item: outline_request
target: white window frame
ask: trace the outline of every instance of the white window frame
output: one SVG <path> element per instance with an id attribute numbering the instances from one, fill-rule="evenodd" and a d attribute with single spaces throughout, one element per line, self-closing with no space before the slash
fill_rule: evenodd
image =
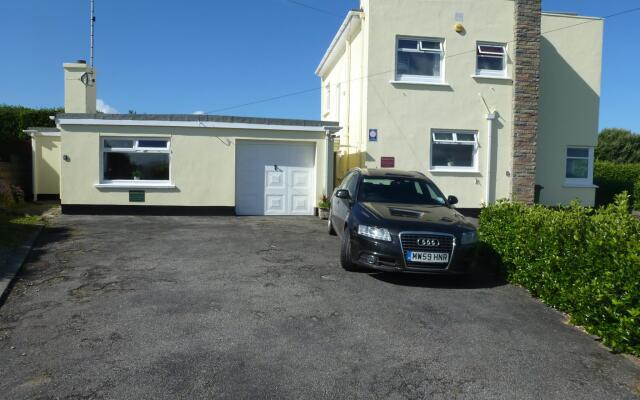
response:
<path id="1" fill-rule="evenodd" d="M 565 178 L 565 186 L 582 187 L 593 187 L 594 152 L 594 147 L 584 146 L 576 146 L 570 145 L 565 148 L 564 158 L 565 162 L 564 170 Z M 568 178 L 566 170 L 567 164 L 569 159 L 588 159 L 588 174 L 586 178 Z M 571 157 L 567 154 L 569 149 L 588 150 L 588 157 Z"/>
<path id="2" fill-rule="evenodd" d="M 505 43 L 485 42 L 476 42 L 476 76 L 483 77 L 496 77 L 507 78 L 507 46 Z M 479 58 L 481 55 L 487 57 L 502 58 L 502 70 L 499 71 L 495 70 L 479 69 Z M 483 52 L 481 49 L 482 46 L 501 47 L 503 50 L 503 54 L 501 55 L 497 53 L 487 52 Z"/>
<path id="3" fill-rule="evenodd" d="M 330 113 L 331 109 L 331 85 L 332 84 L 328 83 L 325 86 L 325 115 Z"/>
<path id="4" fill-rule="evenodd" d="M 171 185 L 172 168 L 171 157 L 171 141 L 169 137 L 116 137 L 109 137 L 105 136 L 100 138 L 100 185 L 111 185 L 115 186 L 120 185 L 136 186 Z M 105 179 L 104 153 L 141 153 L 168 154 L 169 164 L 169 179 L 165 180 L 137 180 L 133 179 L 129 180 L 123 179 L 111 180 Z M 133 147 L 129 148 L 107 148 L 104 143 L 108 140 L 129 140 L 133 141 Z M 143 147 L 139 146 L 139 141 L 147 141 L 158 140 L 167 142 L 167 148 L 147 147 Z"/>
<path id="5" fill-rule="evenodd" d="M 445 82 L 445 39 L 441 38 L 427 37 L 396 36 L 395 57 L 395 82 L 436 83 L 441 84 Z M 398 58 L 399 52 L 418 52 L 440 54 L 440 75 L 436 76 L 421 75 L 403 74 L 398 74 Z M 418 46 L 415 50 L 409 49 L 399 49 L 399 42 L 402 40 L 412 40 L 418 42 Z M 422 42 L 425 41 L 440 43 L 439 50 L 424 48 L 422 48 Z"/>
<path id="6" fill-rule="evenodd" d="M 430 171 L 437 172 L 479 172 L 478 151 L 478 131 L 464 130 L 435 129 L 431 131 L 430 139 L 431 138 L 429 159 Z M 471 167 L 451 166 L 433 166 L 433 147 L 437 144 L 452 144 L 469 146 L 473 146 L 473 151 L 472 155 L 473 159 L 473 164 Z M 459 140 L 457 136 L 459 134 L 473 134 L 474 138 L 473 142 L 469 141 Z M 452 140 L 436 140 L 436 134 L 443 133 L 452 134 Z"/>

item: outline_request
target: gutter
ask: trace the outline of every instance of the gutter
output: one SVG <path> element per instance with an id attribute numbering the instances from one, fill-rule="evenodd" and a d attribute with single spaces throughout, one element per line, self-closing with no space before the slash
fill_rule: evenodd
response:
<path id="1" fill-rule="evenodd" d="M 56 120 L 57 126 L 70 125 L 99 126 L 139 126 L 162 127 L 174 127 L 207 128 L 239 129 L 250 130 L 266 130 L 289 131 L 316 132 L 325 132 L 325 127 L 321 126 L 288 125 L 268 124 L 241 123 L 235 122 L 199 121 L 181 121 L 159 120 L 110 120 L 94 118 L 60 118 Z"/>
<path id="2" fill-rule="evenodd" d="M 360 17 L 363 11 L 361 10 L 351 10 L 346 16 L 337 33 L 334 37 L 332 41 L 316 69 L 315 73 L 317 76 L 321 76 L 321 73 L 325 66 L 328 60 L 332 55 L 335 49 L 338 45 L 343 39 L 343 37 L 353 18 Z"/>

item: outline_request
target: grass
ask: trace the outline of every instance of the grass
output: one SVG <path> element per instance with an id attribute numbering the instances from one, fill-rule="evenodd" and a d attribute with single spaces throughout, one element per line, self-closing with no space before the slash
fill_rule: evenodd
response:
<path id="1" fill-rule="evenodd" d="M 40 216 L 18 215 L 6 211 L 0 210 L 0 247 L 13 247 L 18 246 L 36 229 L 36 225 L 40 222 Z"/>

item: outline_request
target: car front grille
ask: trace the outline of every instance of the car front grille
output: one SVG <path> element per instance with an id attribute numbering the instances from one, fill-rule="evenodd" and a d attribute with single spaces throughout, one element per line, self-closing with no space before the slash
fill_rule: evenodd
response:
<path id="1" fill-rule="evenodd" d="M 451 261 L 455 240 L 453 235 L 447 234 L 425 233 L 400 233 L 401 242 L 403 253 L 403 258 L 405 257 L 407 251 L 430 252 L 439 253 L 449 253 L 449 262 Z M 405 258 L 406 267 L 425 268 L 446 268 L 449 263 L 419 263 L 407 261 Z M 437 241 L 437 245 L 426 246 L 418 244 L 419 239 L 433 240 Z"/>

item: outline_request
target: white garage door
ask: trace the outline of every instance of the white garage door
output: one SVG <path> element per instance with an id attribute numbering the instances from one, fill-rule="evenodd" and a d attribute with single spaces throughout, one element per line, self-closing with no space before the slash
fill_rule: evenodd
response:
<path id="1" fill-rule="evenodd" d="M 242 141 L 237 141 L 236 160 L 236 214 L 241 215 L 312 215 L 314 211 L 315 175 L 315 143 L 276 142 L 260 141 Z"/>

